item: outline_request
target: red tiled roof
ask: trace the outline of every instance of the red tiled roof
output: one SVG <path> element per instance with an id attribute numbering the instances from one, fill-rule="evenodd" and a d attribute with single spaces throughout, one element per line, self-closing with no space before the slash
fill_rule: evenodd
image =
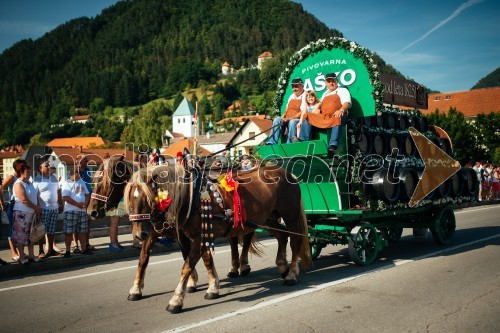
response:
<path id="1" fill-rule="evenodd" d="M 192 154 L 194 150 L 194 144 L 193 140 L 189 139 L 184 139 L 174 143 L 168 147 L 163 151 L 162 150 L 162 155 L 165 156 L 169 155 L 170 156 L 176 157 L 178 152 L 183 152 L 184 148 L 187 148 Z M 197 155 L 204 156 L 209 155 L 210 153 L 211 152 L 204 148 L 199 145 L 197 145 L 198 153 Z"/>
<path id="2" fill-rule="evenodd" d="M 421 110 L 423 114 L 428 114 L 434 112 L 437 108 L 440 113 L 447 113 L 451 108 L 455 108 L 466 117 L 474 117 L 478 114 L 483 113 L 500 112 L 500 87 L 493 88 L 478 89 L 466 91 L 446 93 L 430 94 L 428 96 L 428 110 Z"/>
<path id="3" fill-rule="evenodd" d="M 272 126 L 272 120 L 268 119 L 254 118 L 249 119 L 263 132 L 265 131 L 268 136 L 270 134 L 270 130 Z"/>
<path id="4" fill-rule="evenodd" d="M 0 160 L 4 159 L 17 157 L 22 155 L 24 153 L 22 152 L 9 151 L 5 152 L 0 152 Z"/>
<path id="5" fill-rule="evenodd" d="M 252 119 L 256 118 L 261 119 L 265 119 L 265 115 L 250 115 L 252 116 L 248 116 L 232 117 L 223 119 L 217 122 L 216 125 L 221 125 L 230 120 L 234 121 L 238 123 L 241 123 L 248 119 Z"/>
<path id="6" fill-rule="evenodd" d="M 74 116 L 73 119 L 74 121 L 81 120 L 86 120 L 90 118 L 92 118 L 92 116 L 90 115 L 82 115 L 78 116 Z"/>
<path id="7" fill-rule="evenodd" d="M 100 165 L 104 159 L 117 155 L 124 155 L 126 160 L 132 162 L 134 159 L 134 152 L 123 149 L 85 149 L 66 147 L 53 147 L 52 150 L 57 155 L 60 160 L 68 165 L 74 165 L 80 158 L 84 156 L 88 159 L 90 164 Z"/>
<path id="8" fill-rule="evenodd" d="M 271 57 L 272 57 L 272 53 L 268 51 L 264 52 L 258 56 L 258 58 Z"/>
<path id="9" fill-rule="evenodd" d="M 84 148 L 88 148 L 92 143 L 96 146 L 101 146 L 105 144 L 104 140 L 100 137 L 75 137 L 71 138 L 58 138 L 54 139 L 46 145 L 52 148 L 55 147 L 74 147 L 81 146 Z"/>

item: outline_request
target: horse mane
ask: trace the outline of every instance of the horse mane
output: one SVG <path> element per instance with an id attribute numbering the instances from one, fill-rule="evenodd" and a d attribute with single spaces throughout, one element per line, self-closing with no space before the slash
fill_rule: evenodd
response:
<path id="1" fill-rule="evenodd" d="M 135 162 L 130 162 L 125 160 L 118 157 L 113 156 L 104 160 L 99 169 L 93 176 L 93 184 L 100 182 L 105 189 L 111 186 L 114 171 L 116 163 L 123 163 L 131 175 L 135 170 L 139 169 L 139 164 Z"/>
<path id="2" fill-rule="evenodd" d="M 184 219 L 187 212 L 182 209 L 186 203 L 189 185 L 185 180 L 186 172 L 183 166 L 178 164 L 172 165 L 163 165 L 145 168 L 140 169 L 133 174 L 131 179 L 125 188 L 124 194 L 125 206 L 129 208 L 130 202 L 130 192 L 135 185 L 145 193 L 148 206 L 152 209 L 155 204 L 155 199 L 157 195 L 155 188 L 161 188 L 168 191 L 170 197 L 172 202 L 168 210 L 168 214 L 174 217 L 176 221 L 180 221 Z"/>

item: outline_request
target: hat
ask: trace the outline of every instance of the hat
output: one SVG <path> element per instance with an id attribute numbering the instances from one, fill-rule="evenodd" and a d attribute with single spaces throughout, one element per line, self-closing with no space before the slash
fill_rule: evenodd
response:
<path id="1" fill-rule="evenodd" d="M 334 73 L 328 73 L 330 74 L 326 74 L 325 79 L 325 80 L 332 79 L 337 79 L 337 75 Z"/>
<path id="2" fill-rule="evenodd" d="M 304 84 L 302 79 L 300 78 L 294 78 L 291 83 L 291 85 L 296 85 L 300 84 L 302 85 Z"/>
<path id="3" fill-rule="evenodd" d="M 183 155 L 181 151 L 178 151 L 176 155 L 178 157 L 182 157 L 182 155 Z"/>

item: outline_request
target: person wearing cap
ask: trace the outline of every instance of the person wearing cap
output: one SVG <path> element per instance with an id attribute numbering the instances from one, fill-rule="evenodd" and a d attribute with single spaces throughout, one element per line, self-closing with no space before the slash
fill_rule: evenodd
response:
<path id="1" fill-rule="evenodd" d="M 55 240 L 56 223 L 59 214 L 63 212 L 63 203 L 58 181 L 56 177 L 50 171 L 51 166 L 49 161 L 44 161 L 40 166 L 40 174 L 36 176 L 33 182 L 33 185 L 38 192 L 42 209 L 41 220 L 45 226 L 46 236 L 40 242 L 40 249 L 39 258 L 55 256 L 60 254 L 54 250 Z M 46 244 L 47 252 L 43 252 L 43 243 L 46 238 Z"/>
<path id="2" fill-rule="evenodd" d="M 328 155 L 332 156 L 337 148 L 342 127 L 345 123 L 347 116 L 347 110 L 352 106 L 351 97 L 348 89 L 338 86 L 338 81 L 335 73 L 330 73 L 325 76 L 327 90 L 321 98 L 320 113 L 310 113 L 304 112 L 299 121 L 301 125 L 301 136 L 310 137 L 310 125 L 319 128 L 332 128 L 329 142 Z"/>
<path id="3" fill-rule="evenodd" d="M 27 264 L 28 262 L 39 261 L 39 259 L 34 256 L 34 244 L 29 241 L 29 235 L 31 226 L 35 214 L 40 214 L 41 212 L 40 200 L 37 191 L 29 180 L 31 168 L 28 164 L 23 164 L 20 168 L 20 173 L 18 178 L 14 184 L 14 197 L 15 201 L 13 213 L 14 224 L 13 226 L 12 241 L 16 246 L 18 250 L 19 256 L 18 262 L 22 264 Z M 26 258 L 24 251 L 25 245 L 28 245 L 28 258 Z"/>
<path id="4" fill-rule="evenodd" d="M 300 78 L 294 78 L 291 83 L 293 92 L 290 96 L 287 102 L 287 106 L 285 112 L 282 117 L 278 117 L 273 120 L 273 124 L 270 136 L 266 144 L 277 144 L 285 128 L 288 128 L 287 143 L 293 142 L 292 138 L 296 137 L 298 121 L 301 115 L 306 109 L 307 104 L 306 103 L 303 80 Z"/>

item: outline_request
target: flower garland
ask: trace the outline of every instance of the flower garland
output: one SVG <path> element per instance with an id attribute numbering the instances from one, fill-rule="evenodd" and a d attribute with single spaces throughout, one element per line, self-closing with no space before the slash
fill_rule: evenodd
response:
<path id="1" fill-rule="evenodd" d="M 344 38 L 335 37 L 331 37 L 326 39 L 319 39 L 318 41 L 309 43 L 293 55 L 290 59 L 287 66 L 281 74 L 278 83 L 276 93 L 273 100 L 275 112 L 280 113 L 284 94 L 292 72 L 294 67 L 303 60 L 310 54 L 318 52 L 325 49 L 340 48 L 351 53 L 357 58 L 361 59 L 369 72 L 370 78 L 370 82 L 373 87 L 373 96 L 375 103 L 375 110 L 379 111 L 383 110 L 383 93 L 384 87 L 379 78 L 379 73 L 376 65 L 368 50 L 363 47 L 358 45 L 354 42 L 348 40 Z"/>
<path id="2" fill-rule="evenodd" d="M 159 211 L 166 211 L 172 202 L 172 200 L 169 195 L 169 192 L 160 188 L 158 191 L 157 197 L 155 198 L 156 206 Z"/>

